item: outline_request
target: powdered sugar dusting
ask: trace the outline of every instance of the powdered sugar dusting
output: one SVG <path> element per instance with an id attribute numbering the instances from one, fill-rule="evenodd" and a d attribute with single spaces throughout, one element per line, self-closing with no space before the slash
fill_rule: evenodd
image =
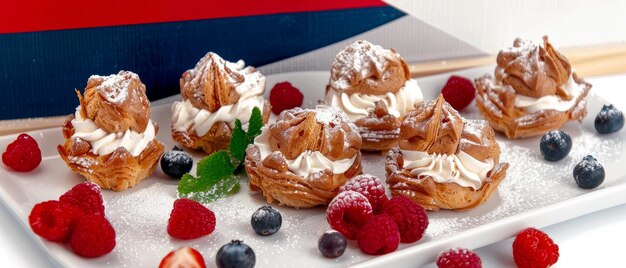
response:
<path id="1" fill-rule="evenodd" d="M 190 82 L 196 89 L 193 96 L 198 99 L 202 98 L 201 83 L 208 77 L 206 77 L 214 66 L 218 67 L 218 72 L 226 78 L 227 82 L 233 85 L 238 94 L 242 95 L 249 91 L 254 91 L 255 95 L 262 94 L 265 87 L 265 78 L 261 73 L 251 66 L 245 67 L 245 63 L 242 59 L 234 63 L 223 59 L 217 53 L 209 52 L 202 58 L 201 58 L 193 69 L 189 70 L 192 78 Z"/>
<path id="2" fill-rule="evenodd" d="M 340 191 L 346 191 L 351 190 L 360 193 L 364 193 L 378 191 L 385 191 L 385 187 L 381 180 L 374 176 L 368 175 L 360 175 L 353 178 L 348 181 L 342 187 L 341 185 Z"/>
<path id="3" fill-rule="evenodd" d="M 216 230 L 210 235 L 186 241 L 170 238 L 166 231 L 167 221 L 175 200 L 177 181 L 170 179 L 157 167 L 153 174 L 136 186 L 123 192 L 103 191 L 107 215 L 117 232 L 117 245 L 112 253 L 97 259 L 86 259 L 76 256 L 63 245 L 44 242 L 43 247 L 60 262 L 59 266 L 74 267 L 157 267 L 161 259 L 170 251 L 183 246 L 191 246 L 201 252 L 208 266 L 213 267 L 217 250 L 232 239 L 241 239 L 255 250 L 258 267 L 346 267 L 359 264 L 378 257 L 361 253 L 356 243 L 351 241 L 344 255 L 335 259 L 324 258 L 317 248 L 317 241 L 330 227 L 326 220 L 324 207 L 309 209 L 294 209 L 270 204 L 282 214 L 283 222 L 280 232 L 264 238 L 256 234 L 250 224 L 251 215 L 260 207 L 268 204 L 260 192 L 250 192 L 245 176 L 240 180 L 241 190 L 236 194 L 205 205 L 215 213 L 217 220 Z M 589 96 L 589 114 L 582 125 L 575 122 L 567 123 L 563 129 L 571 135 L 574 145 L 568 157 L 555 163 L 544 161 L 539 151 L 539 137 L 517 140 L 509 140 L 498 134 L 496 138 L 502 150 L 501 160 L 511 164 L 505 179 L 487 202 L 471 211 L 461 212 L 446 211 L 428 212 L 430 224 L 422 239 L 415 243 L 400 245 L 398 251 L 412 249 L 399 253 L 411 256 L 413 265 L 417 267 L 434 260 L 436 256 L 424 250 L 448 242 L 454 244 L 456 240 L 441 240 L 464 231 L 465 238 L 475 239 L 481 243 L 495 242 L 493 237 L 476 237 L 478 233 L 470 230 L 496 222 L 510 231 L 519 227 L 502 221 L 510 216 L 542 208 L 583 195 L 598 202 L 598 198 L 587 194 L 608 189 L 618 190 L 626 182 L 623 166 L 626 155 L 624 146 L 625 130 L 606 135 L 597 134 L 593 125 L 594 116 L 605 102 L 593 94 Z M 26 227 L 29 213 L 35 203 L 57 198 L 74 185 L 83 181 L 83 177 L 72 173 L 55 152 L 56 145 L 65 142 L 58 128 L 36 133 L 45 156 L 37 172 L 17 173 L 0 168 L 0 187 L 5 190 L 2 197 L 11 200 L 7 203 Z M 594 190 L 579 189 L 572 176 L 573 167 L 590 153 L 606 168 L 605 182 Z M 384 180 L 384 155 L 377 153 L 363 153 L 362 159 L 363 173 L 375 175 Z M 425 90 L 426 99 L 433 99 L 440 88 L 435 88 L 433 84 L 441 85 L 446 82 L 437 78 L 426 78 L 419 81 Z M 152 108 L 153 120 L 162 125 L 169 125 L 171 113 L 168 106 L 158 106 Z M 167 148 L 174 147 L 168 128 L 162 128 L 157 135 Z M 464 118 L 481 119 L 475 106 L 469 106 L 461 113 Z M 521 216 L 531 224 L 545 222 L 533 216 Z M 14 137 L 0 137 L 0 143 L 4 148 Z M 314 88 L 323 88 L 327 81 L 325 76 Z M 190 151 L 196 162 L 205 155 Z M 548 221 L 561 221 L 563 216 L 549 216 Z M 322 93 L 310 98 L 323 98 Z"/>
<path id="4" fill-rule="evenodd" d="M 75 164 L 82 167 L 86 168 L 89 173 L 93 173 L 93 169 L 92 171 L 91 167 L 97 164 L 96 160 L 90 158 L 73 156 L 70 156 L 68 157 L 69 163 Z"/>
<path id="5" fill-rule="evenodd" d="M 538 69 L 545 69 L 545 63 L 539 58 L 540 54 L 539 52 L 540 46 L 529 40 L 517 39 L 515 41 L 514 46 L 502 50 L 506 52 L 514 53 L 519 56 L 514 61 L 523 65 L 525 70 L 531 70 L 534 65 Z M 524 72 L 523 80 L 528 81 L 532 80 L 534 73 L 532 72 Z"/>
<path id="6" fill-rule="evenodd" d="M 391 56 L 395 52 L 373 44 L 364 40 L 359 40 L 348 46 L 338 53 L 331 67 L 333 75 L 330 81 L 330 86 L 335 89 L 340 90 L 347 90 L 351 85 L 352 80 L 357 81 L 369 77 L 373 74 L 378 74 L 387 75 L 383 71 Z M 356 78 L 351 74 L 356 74 Z"/>
<path id="7" fill-rule="evenodd" d="M 309 110 L 315 112 L 316 117 L 316 121 L 322 124 L 327 125 L 331 124 L 339 126 L 343 123 L 348 123 L 353 130 L 357 131 L 358 128 L 353 124 L 344 111 L 336 107 L 333 107 L 321 105 L 317 105 L 315 110 Z"/>
<path id="8" fill-rule="evenodd" d="M 101 84 L 96 87 L 98 91 L 108 102 L 113 103 L 121 103 L 125 101 L 128 97 L 128 88 L 133 78 L 139 80 L 138 75 L 134 73 L 125 71 L 121 71 L 117 74 L 114 74 L 107 76 L 92 75 L 89 79 L 90 80 L 94 79 L 103 80 Z M 124 76 L 128 75 L 129 77 Z"/>
<path id="9" fill-rule="evenodd" d="M 466 132 L 476 136 L 480 136 L 481 130 L 486 123 L 487 125 L 487 122 L 483 120 L 464 120 L 463 132 Z"/>
<path id="10" fill-rule="evenodd" d="M 343 209 L 351 205 L 348 204 L 357 202 L 366 204 L 366 209 L 370 211 L 373 210 L 367 198 L 362 194 L 355 191 L 345 191 L 340 193 L 332 200 L 328 206 L 326 214 L 330 214 L 334 213 L 334 210 Z"/>

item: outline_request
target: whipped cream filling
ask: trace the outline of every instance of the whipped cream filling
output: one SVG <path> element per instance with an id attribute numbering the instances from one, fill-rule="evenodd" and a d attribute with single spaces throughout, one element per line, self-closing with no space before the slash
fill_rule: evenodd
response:
<path id="1" fill-rule="evenodd" d="M 420 104 L 423 100 L 423 96 L 420 88 L 415 80 L 411 79 L 406 81 L 404 86 L 394 94 L 390 92 L 384 95 L 371 95 L 358 93 L 348 94 L 333 89 L 329 90 L 326 96 L 326 103 L 330 106 L 341 108 L 353 122 L 367 115 L 374 109 L 376 102 L 383 101 L 387 107 L 390 114 L 398 118 L 405 113 L 413 109 L 415 105 Z"/>
<path id="2" fill-rule="evenodd" d="M 577 99 L 583 91 L 580 85 L 575 82 L 571 73 L 568 80 L 564 85 L 560 85 L 572 98 L 569 100 L 564 100 L 555 95 L 550 95 L 537 98 L 526 96 L 519 94 L 516 95 L 514 106 L 522 109 L 526 112 L 531 113 L 547 109 L 551 109 L 563 112 L 569 110 L 577 103 Z"/>
<path id="3" fill-rule="evenodd" d="M 223 106 L 213 113 L 207 110 L 194 107 L 188 99 L 181 102 L 174 102 L 172 106 L 172 120 L 174 129 L 178 131 L 190 131 L 194 130 L 198 136 L 204 136 L 216 122 L 222 121 L 228 123 L 233 129 L 235 120 L 238 119 L 242 122 L 242 127 L 247 131 L 248 121 L 254 107 L 259 107 L 262 111 L 264 103 L 263 93 L 265 86 L 265 78 L 259 77 L 256 81 L 262 81 L 253 86 L 244 82 L 235 88 L 240 95 L 239 100 L 234 104 Z"/>
<path id="4" fill-rule="evenodd" d="M 356 155 L 350 158 L 332 161 L 318 151 L 312 151 L 308 150 L 303 152 L 294 159 L 290 160 L 285 158 L 289 170 L 298 176 L 307 177 L 312 174 L 328 169 L 330 169 L 333 174 L 341 174 L 347 171 L 353 164 L 356 158 Z M 254 141 L 254 145 L 259 149 L 261 158 L 262 160 L 272 153 L 269 143 L 269 127 L 263 127 L 261 135 L 257 136 Z"/>
<path id="5" fill-rule="evenodd" d="M 494 168 L 494 159 L 487 159 L 486 162 L 479 161 L 470 155 L 462 151 L 454 155 L 436 154 L 428 154 L 427 152 L 406 150 L 400 150 L 404 158 L 404 169 L 410 170 L 410 174 L 421 178 L 425 176 L 431 176 L 436 183 L 455 183 L 463 187 L 470 187 L 476 190 L 480 189 L 484 181 L 487 177 L 488 172 Z"/>
<path id="6" fill-rule="evenodd" d="M 155 137 L 156 132 L 153 124 L 150 119 L 144 132 L 140 133 L 129 129 L 123 132 L 109 133 L 97 126 L 93 120 L 83 117 L 80 112 L 81 106 L 76 107 L 75 117 L 71 122 L 71 123 L 75 131 L 71 138 L 80 138 L 90 143 L 91 147 L 90 152 L 96 155 L 106 155 L 111 153 L 120 147 L 124 148 L 134 157 L 139 156 L 141 153 Z"/>

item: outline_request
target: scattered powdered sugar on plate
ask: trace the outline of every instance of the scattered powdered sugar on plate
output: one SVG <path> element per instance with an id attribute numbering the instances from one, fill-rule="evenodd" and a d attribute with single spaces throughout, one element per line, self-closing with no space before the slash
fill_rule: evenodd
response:
<path id="1" fill-rule="evenodd" d="M 46 242 L 41 245 L 63 266 L 72 267 L 157 267 L 162 258 L 170 251 L 183 246 L 191 246 L 200 251 L 209 267 L 215 267 L 215 254 L 220 247 L 234 239 L 241 239 L 255 251 L 258 267 L 344 267 L 362 263 L 377 257 L 361 253 L 355 241 L 349 241 L 349 246 L 342 257 L 335 259 L 324 258 L 317 248 L 317 242 L 321 235 L 330 229 L 325 217 L 325 208 L 296 209 L 269 204 L 281 213 L 283 221 L 282 227 L 276 234 L 264 237 L 256 234 L 250 224 L 252 214 L 260 207 L 268 204 L 260 192 L 250 192 L 246 177 L 240 180 L 241 190 L 236 194 L 205 205 L 216 214 L 216 230 L 210 235 L 191 240 L 172 239 L 166 232 L 167 222 L 176 197 L 177 180 L 169 179 L 158 166 L 153 174 L 136 186 L 123 192 L 103 191 L 107 216 L 116 230 L 118 244 L 112 253 L 97 259 L 85 259 L 74 255 L 62 245 Z M 501 147 L 501 160 L 511 163 L 506 178 L 488 201 L 475 209 L 464 212 L 442 211 L 428 213 L 430 223 L 423 239 L 416 243 L 400 245 L 399 251 L 411 248 L 415 267 L 434 260 L 435 256 L 424 254 L 423 248 L 435 246 L 432 242 L 464 232 L 470 237 L 474 228 L 600 190 L 626 184 L 623 162 L 626 157 L 623 141 L 626 136 L 626 131 L 605 135 L 598 135 L 593 126 L 594 116 L 605 102 L 591 93 L 588 114 L 582 126 L 575 122 L 566 124 L 564 130 L 569 133 L 573 141 L 573 148 L 568 157 L 558 162 L 546 162 L 539 152 L 539 137 L 519 140 L 509 140 L 499 133 L 496 137 Z M 83 179 L 70 171 L 54 152 L 56 145 L 64 142 L 60 129 L 40 130 L 35 136 L 40 137 L 41 152 L 49 152 L 38 169 L 30 173 L 13 173 L 0 168 L 0 196 L 12 202 L 6 202 L 16 213 L 29 233 L 27 217 L 34 204 L 47 200 L 55 199 Z M 593 155 L 604 167 L 607 173 L 604 183 L 594 190 L 584 190 L 577 187 L 572 174 L 574 166 L 589 154 Z M 385 173 L 384 165 L 385 155 L 378 153 L 363 153 L 362 160 L 363 172 L 378 176 L 384 183 Z M 152 107 L 152 119 L 162 126 L 170 126 L 170 105 Z M 168 149 L 174 147 L 169 127 L 161 127 L 157 137 Z M 475 106 L 470 106 L 460 114 L 466 118 L 481 119 Z M 322 98 L 327 76 L 310 87 L 319 89 L 318 99 Z M 0 138 L 0 146 L 6 146 L 14 137 Z M 191 152 L 195 163 L 204 156 L 200 152 Z M 275 78 L 285 82 L 283 75 L 279 78 L 268 77 L 268 85 L 273 85 Z M 475 240 L 495 242 L 490 238 L 473 236 Z M 426 91 L 426 99 L 433 99 L 434 90 Z M 305 103 L 317 103 L 309 99 L 305 99 Z M 437 82 L 442 86 L 445 79 Z M 537 219 L 529 218 L 530 223 Z M 307 88 L 298 86 L 306 92 Z M 393 259 L 388 259 L 394 266 Z"/>

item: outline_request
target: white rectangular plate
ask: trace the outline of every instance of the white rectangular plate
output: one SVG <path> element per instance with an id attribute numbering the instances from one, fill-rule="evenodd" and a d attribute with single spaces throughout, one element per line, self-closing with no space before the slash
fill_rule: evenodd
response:
<path id="1" fill-rule="evenodd" d="M 605 101 L 594 94 L 592 88 L 587 116 L 582 124 L 568 123 L 564 128 L 572 137 L 574 146 L 568 157 L 556 163 L 543 161 L 538 149 L 540 137 L 512 141 L 497 135 L 502 151 L 501 160 L 511 163 L 508 174 L 496 193 L 484 204 L 469 212 L 429 212 L 430 224 L 423 239 L 414 244 L 402 244 L 396 252 L 378 257 L 361 254 L 355 242 L 350 242 L 348 249 L 342 257 L 335 259 L 323 258 L 317 249 L 317 240 L 329 227 L 326 222 L 324 208 L 298 210 L 274 205 L 283 215 L 283 227 L 277 234 L 267 237 L 257 236 L 250 226 L 250 216 L 259 207 L 266 204 L 261 194 L 248 191 L 246 178 L 241 180 L 241 192 L 207 205 L 217 216 L 217 228 L 213 234 L 195 240 L 183 241 L 170 238 L 166 231 L 167 220 L 176 196 L 177 181 L 164 176 L 159 166 L 153 175 L 134 188 L 123 192 L 103 191 L 106 213 L 117 233 L 117 245 L 112 253 L 98 259 L 86 259 L 75 256 L 66 246 L 42 240 L 31 232 L 27 219 L 31 209 L 36 203 L 57 198 L 74 185 L 83 181 L 82 177 L 72 173 L 58 156 L 56 146 L 64 141 L 59 128 L 29 132 L 39 143 L 44 159 L 36 170 L 26 173 L 13 172 L 4 167 L 0 168 L 0 198 L 24 227 L 24 236 L 35 240 L 56 264 L 67 267 L 156 267 L 164 255 L 180 246 L 193 246 L 201 252 L 209 266 L 213 266 L 215 255 L 220 246 L 234 239 L 242 239 L 255 250 L 257 258 L 257 267 L 343 267 L 351 265 L 366 267 L 389 265 L 396 267 L 415 267 L 434 261 L 439 251 L 456 246 L 475 248 L 508 238 L 526 226 L 542 227 L 626 202 L 626 170 L 622 166 L 626 159 L 624 144 L 626 131 L 608 135 L 597 134 L 593 126 L 593 120 Z M 312 107 L 322 98 L 328 76 L 327 72 L 301 72 L 267 76 L 268 90 L 277 82 L 289 81 L 305 94 L 305 106 Z M 572 176 L 573 167 L 587 154 L 593 155 L 603 164 L 606 171 L 606 181 L 595 190 L 582 190 L 577 187 Z M 170 150 L 174 144 L 170 136 L 170 105 L 154 105 L 151 118 L 161 126 L 157 137 Z M 439 75 L 418 79 L 427 101 L 435 98 L 450 75 Z M 384 155 L 364 154 L 364 172 L 374 174 L 384 180 Z M 490 66 L 456 73 L 472 79 L 494 69 Z M 461 113 L 468 118 L 481 118 L 473 104 Z M 0 148 L 5 148 L 17 135 L 0 137 Z M 204 155 L 193 152 L 196 162 Z"/>

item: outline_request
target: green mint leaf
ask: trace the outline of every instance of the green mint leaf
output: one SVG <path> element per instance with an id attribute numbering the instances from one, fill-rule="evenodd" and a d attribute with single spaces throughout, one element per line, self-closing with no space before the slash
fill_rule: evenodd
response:
<path id="1" fill-rule="evenodd" d="M 247 141 L 246 132 L 243 130 L 241 122 L 238 118 L 235 122 L 235 127 L 232 134 L 229 146 L 229 149 L 233 158 L 237 159 L 236 167 L 244 160 L 245 154 L 245 150 L 248 144 Z"/>
<path id="2" fill-rule="evenodd" d="M 237 183 L 228 193 L 228 195 L 233 195 L 239 192 L 240 188 L 241 188 L 239 183 Z"/>
<path id="3" fill-rule="evenodd" d="M 225 176 L 233 174 L 235 167 L 232 165 L 229 153 L 223 150 L 214 153 L 206 157 L 199 161 L 197 167 L 196 176 L 202 178 L 206 178 L 210 181 L 216 181 L 220 179 Z"/>
<path id="4" fill-rule="evenodd" d="M 209 203 L 214 201 L 225 196 L 234 191 L 237 191 L 236 188 L 239 188 L 239 177 L 231 174 L 227 176 L 223 177 L 219 180 L 209 184 L 206 190 L 197 192 L 183 193 L 179 192 L 179 196 L 195 200 L 202 203 Z"/>
<path id="5" fill-rule="evenodd" d="M 250 143 L 252 143 L 255 137 L 261 134 L 261 129 L 264 125 L 263 121 L 263 117 L 261 111 L 258 107 L 254 107 L 251 116 L 249 120 L 249 124 L 248 128 L 247 135 L 249 142 Z"/>
<path id="6" fill-rule="evenodd" d="M 248 145 L 253 143 L 255 137 L 261 134 L 261 129 L 263 126 L 263 119 L 261 111 L 258 107 L 254 107 L 249 122 L 248 132 L 244 131 L 240 120 L 236 119 L 229 147 L 229 151 L 219 151 L 212 154 L 199 161 L 197 165 L 196 177 L 186 173 L 181 179 L 178 186 L 178 193 L 179 197 L 186 197 L 204 203 L 209 203 L 227 195 L 236 193 L 240 189 L 238 177 L 234 174 L 241 166 L 245 157 L 245 151 Z"/>
<path id="7" fill-rule="evenodd" d="M 201 192 L 208 191 L 215 183 L 219 182 L 222 178 L 233 174 L 235 167 L 231 164 L 229 152 L 225 151 L 218 151 L 206 157 L 199 161 L 197 166 L 196 177 L 193 176 L 188 173 L 182 177 L 177 188 L 179 195 L 187 195 L 196 192 Z"/>
<path id="8" fill-rule="evenodd" d="M 185 174 L 184 174 L 179 183 L 177 188 L 179 195 L 185 195 L 193 192 L 198 189 L 202 188 L 202 180 L 198 178 L 193 177 L 191 174 L 187 173 Z"/>

